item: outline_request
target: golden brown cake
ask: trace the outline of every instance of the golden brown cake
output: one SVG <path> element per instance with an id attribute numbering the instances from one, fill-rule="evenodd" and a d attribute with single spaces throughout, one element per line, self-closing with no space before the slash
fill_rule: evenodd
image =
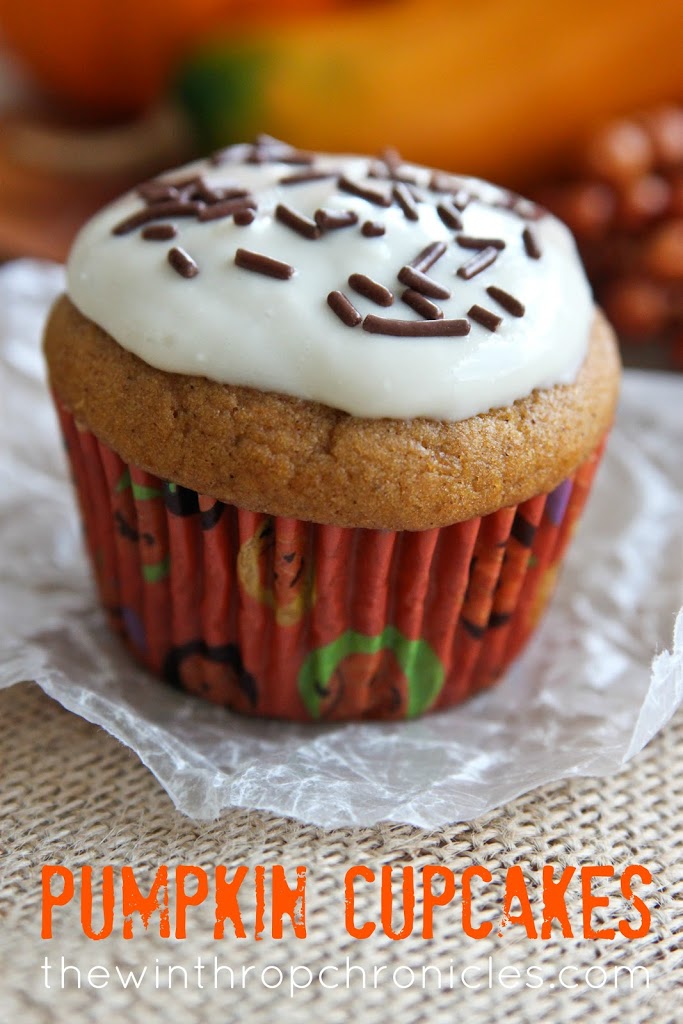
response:
<path id="1" fill-rule="evenodd" d="M 588 353 L 574 383 L 540 390 L 508 406 L 457 422 L 360 418 L 317 402 L 157 370 L 120 346 L 98 326 L 84 317 L 65 295 L 55 306 L 46 332 L 45 345 L 53 387 L 81 425 L 90 429 L 127 461 L 194 490 L 253 511 L 351 527 L 399 530 L 425 530 L 483 515 L 555 487 L 593 451 L 612 421 L 618 392 L 619 366 L 612 329 L 596 311 Z"/>

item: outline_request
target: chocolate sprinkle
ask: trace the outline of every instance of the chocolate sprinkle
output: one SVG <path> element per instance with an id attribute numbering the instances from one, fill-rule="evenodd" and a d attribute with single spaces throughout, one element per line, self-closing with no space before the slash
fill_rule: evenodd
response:
<path id="1" fill-rule="evenodd" d="M 357 326 L 362 320 L 362 316 L 345 295 L 340 291 L 336 290 L 329 293 L 327 297 L 327 302 L 329 306 L 333 311 L 346 326 L 353 327 Z"/>
<path id="2" fill-rule="evenodd" d="M 395 336 L 410 337 L 426 337 L 465 336 L 471 331 L 469 321 L 465 319 L 414 320 L 403 320 L 389 319 L 370 314 L 365 317 L 363 324 L 363 329 L 370 333 Z"/>
<path id="3" fill-rule="evenodd" d="M 221 201 L 238 198 L 253 198 L 247 189 L 239 186 L 232 186 L 213 190 L 213 192 L 217 197 L 216 201 Z"/>
<path id="4" fill-rule="evenodd" d="M 382 161 L 385 165 L 390 175 L 394 177 L 402 163 L 402 159 L 397 149 L 389 146 L 384 148 L 380 155 Z"/>
<path id="5" fill-rule="evenodd" d="M 288 144 L 267 135 L 259 135 L 246 159 L 247 163 L 259 164 L 276 162 L 280 163 L 308 165 L 314 163 L 315 154 L 307 151 L 298 150 Z"/>
<path id="6" fill-rule="evenodd" d="M 430 297 L 448 299 L 452 293 L 445 287 L 426 275 L 422 271 L 410 266 L 403 266 L 397 276 L 399 281 L 410 288 Z"/>
<path id="7" fill-rule="evenodd" d="M 129 233 L 151 221 L 168 217 L 188 217 L 195 216 L 204 208 L 202 203 L 186 201 L 169 201 L 167 202 L 158 202 L 131 215 L 120 222 L 112 228 L 112 234 L 118 236 Z"/>
<path id="8" fill-rule="evenodd" d="M 278 221 L 303 237 L 314 240 L 320 237 L 321 232 L 319 227 L 315 221 L 303 215 L 289 207 L 283 204 L 278 204 L 275 212 L 275 216 Z"/>
<path id="9" fill-rule="evenodd" d="M 310 169 L 286 175 L 279 179 L 279 184 L 287 186 L 325 180 L 332 178 L 337 176 L 339 172 L 334 170 L 328 171 Z"/>
<path id="10" fill-rule="evenodd" d="M 212 187 L 201 177 L 194 188 L 191 192 L 189 197 L 199 199 L 210 204 L 214 204 L 226 198 L 222 189 L 216 189 Z"/>
<path id="11" fill-rule="evenodd" d="M 359 218 L 357 214 L 351 210 L 340 211 L 332 209 L 328 209 L 320 208 L 315 211 L 314 218 L 316 223 L 321 231 L 325 231 L 334 230 L 357 224 Z"/>
<path id="12" fill-rule="evenodd" d="M 523 199 L 514 207 L 514 212 L 523 219 L 531 221 L 537 221 L 548 215 L 549 211 L 542 205 L 527 199 Z"/>
<path id="13" fill-rule="evenodd" d="M 420 253 L 410 262 L 409 266 L 419 271 L 426 271 L 437 262 L 446 251 L 447 247 L 445 243 L 441 241 L 437 241 L 430 244 L 420 251 Z"/>
<path id="14" fill-rule="evenodd" d="M 523 231 L 522 235 L 525 251 L 529 257 L 536 260 L 541 257 L 541 250 L 535 234 L 528 226 Z"/>
<path id="15" fill-rule="evenodd" d="M 315 154 L 310 152 L 292 149 L 291 152 L 287 152 L 279 153 L 272 158 L 272 162 L 276 162 L 293 165 L 312 165 L 315 161 Z"/>
<path id="16" fill-rule="evenodd" d="M 448 227 L 454 230 L 460 230 L 462 227 L 462 220 L 458 212 L 448 199 L 437 205 L 437 213 L 444 224 Z"/>
<path id="17" fill-rule="evenodd" d="M 434 171 L 431 176 L 429 184 L 430 191 L 441 193 L 447 193 L 451 192 L 458 187 L 455 178 L 449 175 L 439 171 Z"/>
<path id="18" fill-rule="evenodd" d="M 236 210 L 233 216 L 234 223 L 239 226 L 246 226 L 252 223 L 255 218 L 255 214 L 253 209 L 246 207 Z"/>
<path id="19" fill-rule="evenodd" d="M 457 209 L 462 212 L 473 199 L 476 198 L 473 194 L 462 188 L 460 188 L 451 196 L 451 200 Z"/>
<path id="20" fill-rule="evenodd" d="M 407 219 L 413 221 L 417 221 L 419 217 L 417 206 L 412 194 L 404 183 L 399 182 L 393 186 L 392 194 Z"/>
<path id="21" fill-rule="evenodd" d="M 207 222 L 228 217 L 239 211 L 247 209 L 257 209 L 257 203 L 253 196 L 247 195 L 242 197 L 228 199 L 203 208 L 198 214 L 198 220 L 201 222 Z"/>
<path id="22" fill-rule="evenodd" d="M 417 184 L 416 178 L 412 175 L 408 173 L 400 173 L 403 162 L 402 157 L 396 149 L 389 147 L 382 151 L 378 160 L 374 162 L 366 174 L 370 178 L 400 182 L 409 185 Z"/>
<path id="23" fill-rule="evenodd" d="M 491 331 L 495 331 L 502 321 L 502 318 L 484 307 L 474 304 L 468 311 L 468 316 Z"/>
<path id="24" fill-rule="evenodd" d="M 195 277 L 199 272 L 199 268 L 195 262 L 186 251 L 178 247 L 173 247 L 168 251 L 167 258 L 169 263 L 176 272 L 182 277 L 187 279 Z"/>
<path id="25" fill-rule="evenodd" d="M 293 266 L 262 254 L 241 248 L 237 248 L 235 255 L 235 264 L 244 269 L 267 276 L 284 280 L 291 278 L 295 271 Z"/>
<path id="26" fill-rule="evenodd" d="M 399 182 L 404 184 L 411 189 L 413 196 L 415 197 L 414 187 L 418 185 L 416 178 L 408 174 L 391 171 L 384 163 L 370 168 L 367 172 L 367 177 L 384 181 Z"/>
<path id="27" fill-rule="evenodd" d="M 491 265 L 496 260 L 499 250 L 493 247 L 489 247 L 479 251 L 469 260 L 458 268 L 457 275 L 466 280 L 469 280 Z"/>
<path id="28" fill-rule="evenodd" d="M 172 224 L 155 224 L 145 227 L 141 233 L 142 238 L 146 240 L 157 241 L 166 241 L 174 238 L 177 234 L 177 228 Z"/>
<path id="29" fill-rule="evenodd" d="M 186 177 L 167 181 L 166 184 L 173 187 L 180 192 L 185 192 L 187 193 L 195 190 L 204 183 L 200 175 L 193 175 Z"/>
<path id="30" fill-rule="evenodd" d="M 248 198 L 253 199 L 247 189 L 236 186 L 216 188 L 212 188 L 204 184 L 195 190 L 192 196 L 198 198 L 210 204 L 217 204 L 227 200 L 232 200 L 242 198 Z"/>
<path id="31" fill-rule="evenodd" d="M 370 238 L 373 237 L 380 237 L 384 235 L 386 230 L 385 226 L 379 222 L 371 221 L 365 221 L 361 227 L 361 231 L 364 237 Z"/>
<path id="32" fill-rule="evenodd" d="M 456 237 L 456 241 L 459 246 L 463 248 L 480 250 L 489 247 L 489 246 L 500 250 L 504 249 L 506 244 L 504 240 L 497 238 L 480 238 L 461 234 Z"/>
<path id="33" fill-rule="evenodd" d="M 271 147 L 277 149 L 284 149 L 286 150 L 291 148 L 290 144 L 271 135 L 265 132 L 261 132 L 256 135 L 252 148 L 259 147 Z"/>
<path id="34" fill-rule="evenodd" d="M 431 320 L 442 319 L 444 315 L 442 309 L 432 302 L 426 297 L 413 289 L 406 289 L 401 296 L 401 300 L 426 319 Z"/>
<path id="35" fill-rule="evenodd" d="M 531 221 L 537 221 L 547 214 L 547 210 L 543 206 L 512 191 L 503 189 L 503 197 L 492 204 L 497 207 L 508 210 L 524 220 Z"/>
<path id="36" fill-rule="evenodd" d="M 350 180 L 344 175 L 339 177 L 337 184 L 340 190 L 356 196 L 376 205 L 387 207 L 391 205 L 392 199 L 384 193 L 370 187 L 363 186 Z"/>
<path id="37" fill-rule="evenodd" d="M 494 299 L 500 306 L 512 315 L 516 317 L 522 317 L 525 312 L 525 307 L 519 300 L 502 289 L 494 285 L 490 285 L 486 290 L 490 297 Z"/>
<path id="38" fill-rule="evenodd" d="M 382 306 L 391 306 L 394 300 L 394 296 L 386 287 L 363 274 L 355 273 L 348 277 L 348 283 L 355 291 Z"/>
<path id="39" fill-rule="evenodd" d="M 136 190 L 138 195 L 149 204 L 153 204 L 158 202 L 175 200 L 176 201 L 180 199 L 180 193 L 176 187 L 170 183 L 157 180 L 151 180 L 140 185 Z"/>
<path id="40" fill-rule="evenodd" d="M 241 143 L 228 146 L 213 152 L 209 158 L 211 164 L 215 166 L 220 166 L 229 163 L 245 162 L 250 154 L 252 147 L 247 144 Z"/>

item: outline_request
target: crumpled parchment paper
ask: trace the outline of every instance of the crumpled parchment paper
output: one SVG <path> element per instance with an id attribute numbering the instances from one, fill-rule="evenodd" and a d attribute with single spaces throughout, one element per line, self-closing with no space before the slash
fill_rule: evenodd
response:
<path id="1" fill-rule="evenodd" d="M 618 419 L 587 512 L 570 553 L 552 607 L 524 656 L 501 685 L 456 709 L 406 723 L 305 726 L 245 719 L 176 692 L 137 669 L 110 635 L 97 605 L 85 562 L 78 521 L 55 418 L 47 395 L 39 337 L 49 302 L 64 286 L 60 267 L 24 261 L 0 269 L 0 391 L 3 413 L 0 423 L 0 687 L 31 679 L 65 707 L 102 727 L 138 753 L 182 812 L 196 819 L 213 818 L 229 805 L 258 808 L 328 827 L 393 820 L 429 828 L 477 816 L 541 784 L 571 776 L 610 774 L 635 755 L 672 716 L 683 696 L 683 377 L 632 371 L 626 374 Z"/>

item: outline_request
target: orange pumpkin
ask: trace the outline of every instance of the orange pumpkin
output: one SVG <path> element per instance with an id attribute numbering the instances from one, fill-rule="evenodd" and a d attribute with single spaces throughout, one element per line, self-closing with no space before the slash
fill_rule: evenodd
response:
<path id="1" fill-rule="evenodd" d="M 410 160 L 512 182 L 563 158 L 583 132 L 600 119 L 679 95 L 683 89 L 681 50 L 683 7 L 681 0 L 600 0 L 513 0 L 459 0 L 377 0 L 353 5 L 333 16 L 246 34 L 243 38 L 214 38 L 194 54 L 179 77 L 179 91 L 206 145 L 215 147 L 263 132 L 307 148 L 332 151 L 373 152 L 391 144 Z"/>
<path id="2" fill-rule="evenodd" d="M 162 94 L 174 66 L 200 36 L 205 37 L 217 28 L 229 31 L 235 24 L 250 23 L 275 15 L 281 18 L 323 10 L 335 6 L 336 0 L 263 0 L 259 3 L 247 0 L 89 0 L 0 0 L 0 36 L 9 49 L 19 58 L 41 85 L 56 97 L 92 114 L 109 116 L 128 115 L 139 112 Z"/>

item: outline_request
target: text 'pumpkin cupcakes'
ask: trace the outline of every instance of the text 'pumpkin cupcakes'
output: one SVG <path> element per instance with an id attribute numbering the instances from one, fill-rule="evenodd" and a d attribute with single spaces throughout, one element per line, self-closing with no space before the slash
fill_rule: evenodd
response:
<path id="1" fill-rule="evenodd" d="M 44 344 L 99 591 L 111 622 L 141 662 L 177 686 L 244 713 L 295 719 L 404 718 L 456 703 L 497 679 L 528 638 L 552 591 L 560 561 L 587 495 L 615 409 L 620 367 L 611 330 L 595 307 L 570 234 L 560 222 L 532 203 L 487 183 L 406 164 L 391 152 L 378 159 L 310 154 L 263 137 L 144 184 L 101 212 L 80 232 L 68 264 L 68 292 L 52 310 Z"/>

